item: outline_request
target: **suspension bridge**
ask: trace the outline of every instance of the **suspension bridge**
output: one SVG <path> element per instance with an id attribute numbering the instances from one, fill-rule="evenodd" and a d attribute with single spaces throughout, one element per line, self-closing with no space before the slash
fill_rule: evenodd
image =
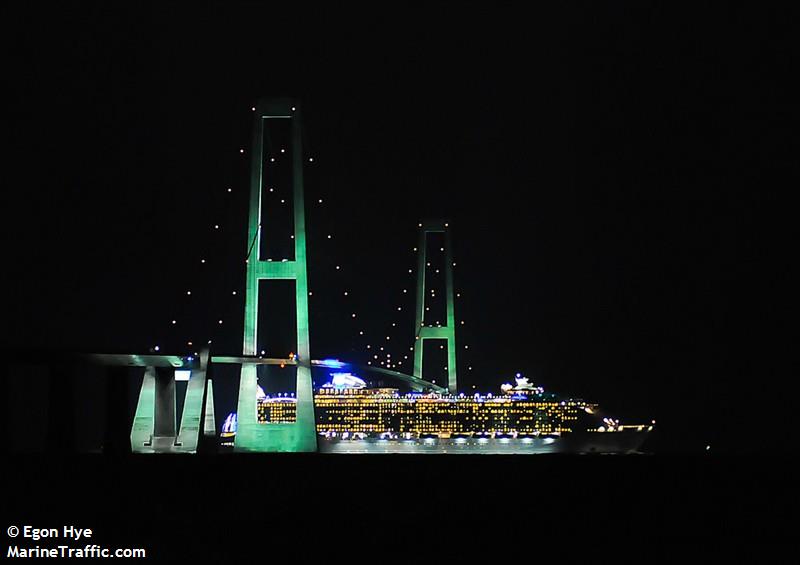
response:
<path id="1" fill-rule="evenodd" d="M 130 435 L 131 450 L 136 453 L 196 453 L 204 437 L 215 437 L 216 418 L 214 412 L 214 367 L 230 363 L 240 367 L 237 408 L 238 424 L 234 447 L 236 452 L 312 452 L 317 450 L 312 368 L 332 366 L 330 361 L 312 359 L 309 335 L 308 269 L 304 182 L 303 122 L 301 101 L 293 99 L 261 99 L 254 108 L 247 233 L 248 248 L 245 263 L 245 303 L 242 352 L 238 355 L 216 355 L 207 347 L 194 356 L 155 354 L 97 354 L 89 356 L 92 362 L 109 367 L 145 367 Z M 444 220 L 427 220 L 419 223 L 418 260 L 412 374 L 376 366 L 359 366 L 403 383 L 412 390 L 425 392 L 454 393 L 458 390 L 450 224 Z M 272 124 L 287 125 L 289 130 L 291 169 L 293 258 L 274 261 L 261 252 L 270 246 L 262 226 L 270 219 L 263 216 L 263 201 L 272 173 L 264 156 L 264 146 Z M 259 302 L 260 281 L 289 280 L 294 283 L 297 354 L 286 358 L 269 358 L 258 354 L 259 310 L 270 306 Z M 265 424 L 257 422 L 258 367 L 266 365 L 292 366 L 296 373 L 295 390 L 297 413 L 295 422 Z M 444 234 L 445 323 L 427 323 L 425 303 L 426 287 L 427 245 L 430 234 Z M 447 348 L 447 388 L 423 378 L 424 344 L 426 340 L 442 340 Z M 180 422 L 176 421 L 176 371 L 190 371 Z"/>

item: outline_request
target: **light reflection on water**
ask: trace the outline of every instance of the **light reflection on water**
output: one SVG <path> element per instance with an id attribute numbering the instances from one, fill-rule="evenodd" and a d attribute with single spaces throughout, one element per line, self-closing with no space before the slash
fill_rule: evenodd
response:
<path id="1" fill-rule="evenodd" d="M 354 441 L 323 438 L 319 438 L 318 445 L 320 452 L 345 454 L 350 453 L 387 453 L 412 454 L 456 453 L 467 454 L 471 453 L 492 454 L 521 454 L 554 453 L 559 452 L 557 440 L 548 443 L 538 438 L 528 438 L 512 441 L 508 438 L 498 439 L 489 438 L 469 439 L 465 438 L 447 439 L 428 438 L 422 439 L 384 440 L 372 438 Z"/>

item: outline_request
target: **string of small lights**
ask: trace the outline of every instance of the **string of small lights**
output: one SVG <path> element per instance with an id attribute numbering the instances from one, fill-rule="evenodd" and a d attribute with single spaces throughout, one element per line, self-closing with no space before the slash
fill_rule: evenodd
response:
<path id="1" fill-rule="evenodd" d="M 173 301 L 173 313 L 166 324 L 173 331 L 166 334 L 163 343 L 167 343 L 169 348 L 187 352 L 188 355 L 197 355 L 201 345 L 211 344 L 218 328 L 223 325 L 224 320 L 220 312 L 227 311 L 228 302 L 218 296 L 205 296 L 212 270 L 218 268 L 222 261 L 217 261 L 219 250 L 223 245 L 220 236 L 223 230 L 223 219 L 230 216 L 230 198 L 225 198 L 223 207 L 210 205 L 216 194 L 209 194 L 209 205 L 204 205 L 202 209 L 215 211 L 215 219 L 205 218 L 199 222 L 212 237 L 190 261 L 190 267 L 185 271 L 190 274 L 198 273 L 197 277 L 192 275 L 181 287 L 178 298 Z M 196 319 L 200 303 L 215 306 L 213 320 Z M 241 294 L 241 287 L 237 285 L 227 292 L 227 298 Z M 233 194 L 233 187 L 227 186 L 218 191 L 224 196 Z M 151 349 L 155 351 L 161 351 L 161 345 L 155 344 Z"/>
<path id="2" fill-rule="evenodd" d="M 410 374 L 413 369 L 413 362 L 411 358 L 413 354 L 415 341 L 419 340 L 421 328 L 427 325 L 431 327 L 441 327 L 441 320 L 426 324 L 425 315 L 430 312 L 432 306 L 424 306 L 423 321 L 416 330 L 413 340 L 406 343 L 408 347 L 403 347 L 399 352 L 390 346 L 391 336 L 387 335 L 385 339 L 387 343 L 378 347 L 377 353 L 372 350 L 371 344 L 366 345 L 366 352 L 369 358 L 367 365 L 375 364 L 390 369 L 405 371 Z M 430 305 L 429 301 L 437 299 L 436 288 L 431 288 L 429 296 L 424 297 L 425 303 Z M 412 267 L 406 270 L 411 277 L 409 286 L 414 287 L 416 282 L 413 278 L 416 270 Z M 426 261 L 425 268 L 430 269 L 436 274 L 440 273 L 441 269 L 434 266 L 430 261 Z M 462 361 L 462 365 L 466 367 L 467 371 L 472 371 L 473 367 L 468 361 Z M 407 288 L 402 288 L 402 295 L 407 298 L 410 293 Z M 421 251 L 415 246 L 412 250 L 415 256 Z M 461 298 L 461 292 L 455 292 L 454 300 Z M 393 320 L 390 327 L 395 328 L 400 324 Z M 404 308 L 400 305 L 396 307 L 396 312 L 401 312 Z M 469 344 L 463 345 L 463 351 L 469 351 Z M 466 322 L 462 319 L 458 325 L 463 327 Z M 445 248 L 440 246 L 439 251 L 443 253 Z M 444 351 L 445 345 L 441 344 L 439 348 Z M 456 263 L 452 262 L 452 267 L 456 267 Z M 442 370 L 447 371 L 446 364 Z M 463 354 L 457 357 L 462 359 Z"/>
<path id="3" fill-rule="evenodd" d="M 212 273 L 228 262 L 221 259 L 218 251 L 223 247 L 226 222 L 231 216 L 236 183 L 228 182 L 218 189 L 207 192 L 207 199 L 199 207 L 204 216 L 198 221 L 193 218 L 193 224 L 202 226 L 202 232 L 192 234 L 193 242 L 201 241 L 192 257 L 188 260 L 187 279 L 181 286 L 177 296 L 173 301 L 173 313 L 166 322 L 166 326 L 170 331 L 161 331 L 162 338 L 149 349 L 155 352 L 163 351 L 162 342 L 169 349 L 197 356 L 202 345 L 210 345 L 224 324 L 225 320 L 222 312 L 230 311 L 230 300 L 243 295 L 242 279 L 237 272 L 234 276 L 224 276 L 226 290 L 219 289 L 214 295 L 204 295 L 209 289 L 209 283 Z M 248 252 L 241 262 L 246 262 L 252 252 L 256 237 L 248 245 Z M 209 306 L 214 307 L 208 319 L 199 319 Z M 237 156 L 246 157 L 245 147 L 239 147 Z M 241 159 L 241 165 L 247 167 L 247 159 Z M 228 225 L 235 225 L 232 220 Z"/>

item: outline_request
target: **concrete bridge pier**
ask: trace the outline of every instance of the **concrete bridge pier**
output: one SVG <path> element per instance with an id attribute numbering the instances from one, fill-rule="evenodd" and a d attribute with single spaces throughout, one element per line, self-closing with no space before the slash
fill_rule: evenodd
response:
<path id="1" fill-rule="evenodd" d="M 209 349 L 201 351 L 198 367 L 192 369 L 186 392 L 180 426 L 176 428 L 176 391 L 174 368 L 150 365 L 146 366 L 130 436 L 131 450 L 135 453 L 197 453 L 202 433 L 213 434 L 214 430 L 208 430 L 209 425 L 213 426 L 213 413 L 210 419 L 203 412 L 213 405 L 213 395 L 210 399 L 207 387 L 207 374 L 210 356 Z"/>

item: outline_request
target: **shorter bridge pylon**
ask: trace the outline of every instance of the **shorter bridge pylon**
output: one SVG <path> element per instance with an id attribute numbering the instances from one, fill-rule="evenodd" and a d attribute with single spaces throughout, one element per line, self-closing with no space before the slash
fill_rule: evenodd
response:
<path id="1" fill-rule="evenodd" d="M 446 340 L 448 358 L 447 370 L 448 376 L 448 390 L 452 395 L 457 392 L 457 378 L 455 324 L 453 289 L 453 266 L 451 246 L 451 235 L 449 222 L 442 220 L 429 220 L 421 222 L 419 233 L 417 279 L 416 314 L 414 352 L 414 376 L 423 379 L 423 362 L 424 340 L 429 339 Z M 425 318 L 426 276 L 427 256 L 427 237 L 429 233 L 444 233 L 445 271 L 446 325 L 430 325 Z"/>

